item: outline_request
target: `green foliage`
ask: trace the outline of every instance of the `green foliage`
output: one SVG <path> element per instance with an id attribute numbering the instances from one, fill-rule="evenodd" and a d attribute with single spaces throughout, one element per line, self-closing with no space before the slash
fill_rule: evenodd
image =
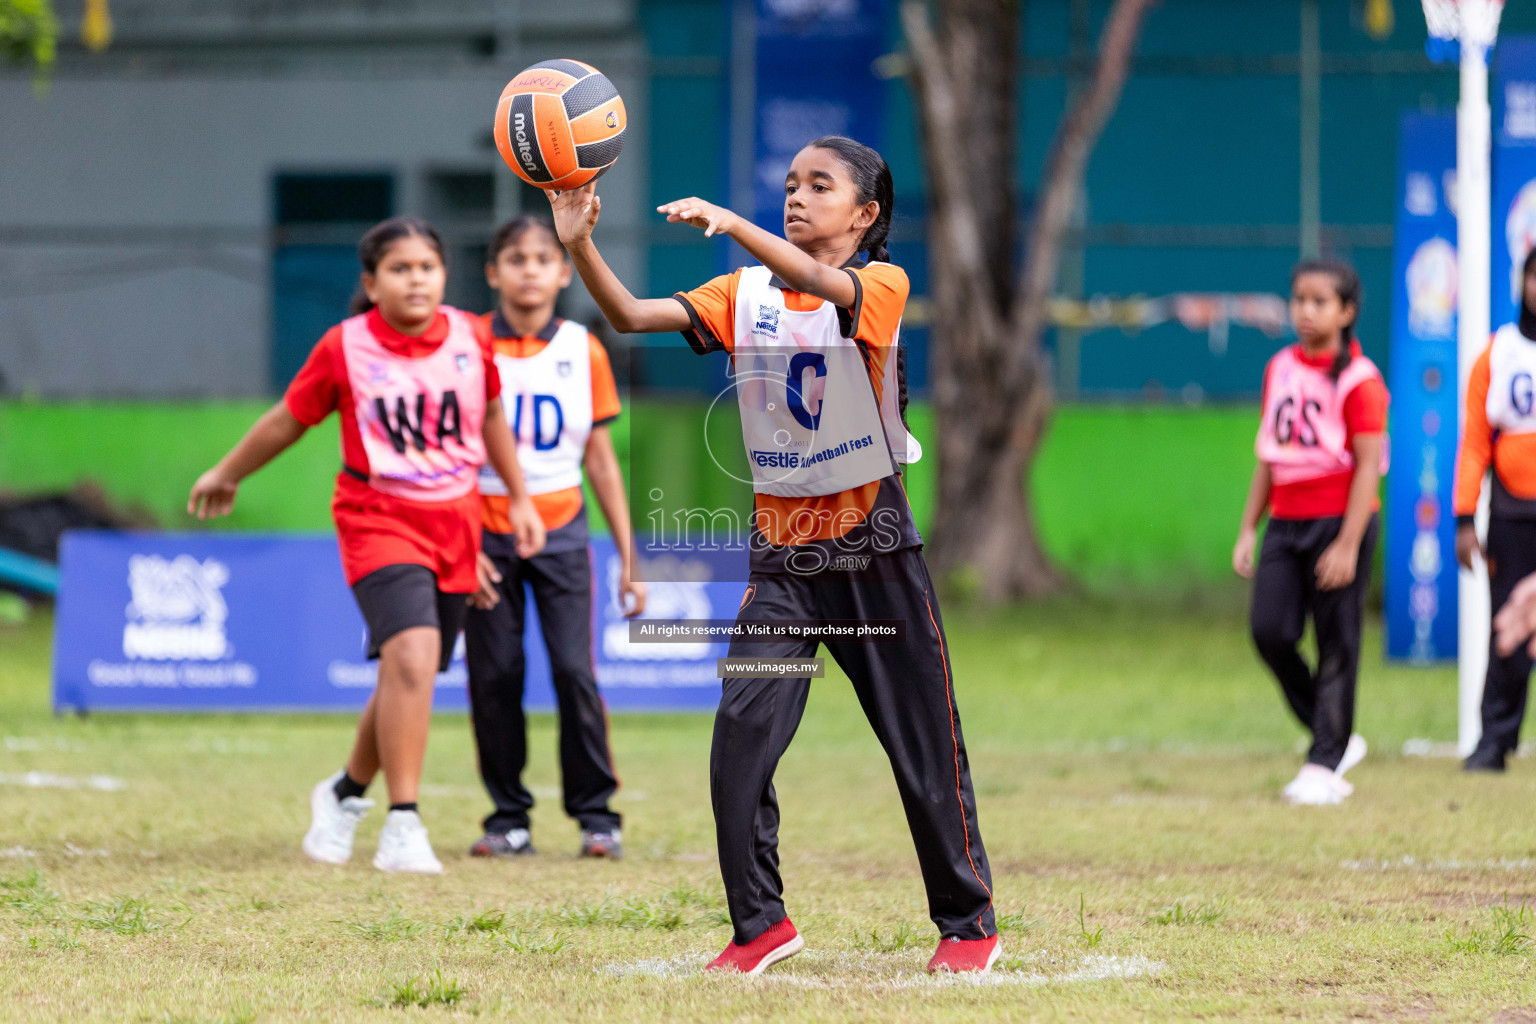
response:
<path id="1" fill-rule="evenodd" d="M 1207 904 L 1198 903 L 1187 906 L 1181 900 L 1157 910 L 1150 918 L 1153 923 L 1160 925 L 1206 925 L 1219 921 L 1226 913 L 1225 905 L 1219 902 Z"/>
<path id="2" fill-rule="evenodd" d="M 445 934 L 450 936 L 457 935 L 475 936 L 500 932 L 505 928 L 506 912 L 498 909 L 487 909 L 472 915 L 460 915 L 451 920 L 445 927 Z"/>
<path id="3" fill-rule="evenodd" d="M 866 938 L 862 936 L 856 943 L 860 948 L 869 949 L 877 953 L 891 953 L 927 944 L 924 931 L 913 927 L 909 922 L 903 921 L 890 933 L 886 934 L 877 929 L 870 930 Z"/>
<path id="4" fill-rule="evenodd" d="M 1510 908 L 1507 897 L 1503 905 L 1489 908 L 1485 925 L 1475 926 L 1464 936 L 1447 934 L 1446 941 L 1449 948 L 1458 953 L 1506 956 L 1529 954 L 1536 946 L 1530 930 L 1536 922 L 1536 908 L 1528 907 L 1523 898 L 1518 908 Z"/>
<path id="5" fill-rule="evenodd" d="M 403 914 L 398 907 L 393 907 L 388 914 L 378 920 L 349 922 L 349 927 L 351 931 L 366 938 L 377 941 L 395 941 L 410 938 L 420 934 L 428 926 Z"/>
<path id="6" fill-rule="evenodd" d="M 152 933 L 168 927 L 167 923 L 154 919 L 153 914 L 156 909 L 153 904 L 143 898 L 119 896 L 109 901 L 86 904 L 79 922 L 83 927 L 125 936 L 134 936 Z"/>
<path id="7" fill-rule="evenodd" d="M 437 969 L 430 975 L 410 978 L 393 986 L 388 1002 L 397 1007 L 415 1006 L 424 1008 L 435 1005 L 452 1006 L 467 995 L 467 990 L 457 980 L 445 978 L 441 969 Z"/>
<path id="8" fill-rule="evenodd" d="M 1079 936 L 1087 948 L 1092 949 L 1098 947 L 1102 942 L 1104 930 L 1102 924 L 1090 931 L 1086 925 L 1085 897 L 1081 893 L 1078 916 Z"/>
<path id="9" fill-rule="evenodd" d="M 503 946 L 510 951 L 520 955 L 552 955 L 566 948 L 570 943 L 558 933 L 553 932 L 545 935 L 536 932 L 513 929 L 503 939 Z"/>
<path id="10" fill-rule="evenodd" d="M 40 85 L 55 61 L 58 25 L 52 9 L 51 0 L 0 0 L 0 61 L 29 64 L 35 67 Z"/>

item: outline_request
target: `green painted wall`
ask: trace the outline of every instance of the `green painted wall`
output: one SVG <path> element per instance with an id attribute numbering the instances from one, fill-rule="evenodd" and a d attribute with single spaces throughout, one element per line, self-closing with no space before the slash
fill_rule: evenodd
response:
<path id="1" fill-rule="evenodd" d="M 1035 497 L 1041 532 L 1050 551 L 1084 581 L 1101 587 L 1211 581 L 1223 578 L 1249 472 L 1254 411 L 1244 406 L 1203 408 L 1068 406 L 1059 410 L 1035 471 Z M 263 403 L 0 403 L 0 490 L 27 493 L 66 489 L 81 481 L 95 481 L 118 503 L 140 506 L 167 529 L 207 529 L 184 515 L 185 496 L 196 475 L 220 458 L 264 408 Z M 613 429 L 641 522 L 652 488 L 691 506 L 750 508 L 747 490 L 718 472 L 701 443 L 702 403 L 640 401 Z M 212 528 L 254 531 L 328 531 L 329 495 L 339 459 L 335 425 L 327 422 L 242 486 L 235 514 Z M 909 490 L 920 525 L 931 519 L 935 466 L 931 458 L 909 468 Z M 728 419 L 711 427 L 711 440 L 721 452 L 740 444 Z M 933 437 L 932 417 L 924 406 L 911 409 L 911 428 L 921 439 Z M 647 444 L 631 452 L 630 423 L 639 422 Z"/>

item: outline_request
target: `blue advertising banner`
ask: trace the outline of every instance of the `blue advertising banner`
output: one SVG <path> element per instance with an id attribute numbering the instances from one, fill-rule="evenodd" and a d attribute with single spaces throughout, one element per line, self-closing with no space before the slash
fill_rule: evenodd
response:
<path id="1" fill-rule="evenodd" d="M 871 66 L 886 50 L 886 35 L 894 19 L 891 0 L 740 0 L 733 45 L 736 74 L 749 67 L 752 74 L 733 80 L 732 128 L 751 126 L 752 148 L 732 146 L 738 164 L 750 154 L 750 185 L 745 167 L 734 167 L 732 203 L 766 230 L 782 230 L 785 177 L 794 156 L 811 139 L 828 134 L 846 135 L 877 149 L 881 148 L 885 89 Z"/>
<path id="2" fill-rule="evenodd" d="M 1392 471 L 1388 476 L 1385 566 L 1385 609 L 1388 657 L 1424 663 L 1455 658 L 1457 650 L 1457 587 L 1452 500 L 1457 439 L 1456 219 L 1451 203 L 1456 155 L 1455 119 L 1450 115 L 1407 114 L 1401 124 L 1400 171 L 1395 238 L 1391 360 L 1390 364 Z"/>
<path id="3" fill-rule="evenodd" d="M 343 575 L 334 537 L 77 532 L 63 538 L 55 632 L 53 703 L 55 710 L 216 711 L 354 711 L 363 708 L 376 682 L 376 663 L 365 660 L 365 627 Z M 634 643 L 615 597 L 620 563 L 611 539 L 593 538 L 594 579 L 593 654 L 600 687 L 612 710 L 713 711 L 721 692 L 714 659 L 726 655 L 725 642 Z M 663 580 L 650 583 L 646 619 L 734 619 L 744 590 L 740 569 L 701 551 L 667 565 Z M 526 707 L 543 711 L 555 707 L 548 659 L 531 599 L 524 642 L 527 655 Z M 437 710 L 468 710 L 462 639 L 449 670 L 438 677 Z"/>
<path id="4" fill-rule="evenodd" d="M 1525 258 L 1536 242 L 1536 37 L 1518 36 L 1500 40 L 1495 57 L 1492 94 L 1494 135 L 1492 168 L 1491 285 L 1490 323 L 1494 328 L 1517 319 L 1520 300 L 1519 272 Z"/>

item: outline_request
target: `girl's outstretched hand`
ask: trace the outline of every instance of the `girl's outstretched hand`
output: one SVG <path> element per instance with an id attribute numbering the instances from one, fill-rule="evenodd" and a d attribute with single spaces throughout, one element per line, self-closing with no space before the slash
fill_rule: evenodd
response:
<path id="1" fill-rule="evenodd" d="M 187 509 L 188 513 L 202 519 L 228 515 L 232 511 L 238 486 L 237 482 L 227 480 L 216 467 L 204 473 L 195 483 L 190 494 Z"/>
<path id="2" fill-rule="evenodd" d="M 595 191 L 595 182 L 590 182 L 580 188 L 561 191 L 545 190 L 550 203 L 558 237 L 562 244 L 569 245 L 588 240 L 599 217 L 601 202 Z"/>
<path id="3" fill-rule="evenodd" d="M 658 212 L 666 215 L 668 223 L 685 223 L 704 230 L 706 238 L 717 234 L 729 236 L 740 220 L 732 211 L 693 197 L 658 206 Z"/>

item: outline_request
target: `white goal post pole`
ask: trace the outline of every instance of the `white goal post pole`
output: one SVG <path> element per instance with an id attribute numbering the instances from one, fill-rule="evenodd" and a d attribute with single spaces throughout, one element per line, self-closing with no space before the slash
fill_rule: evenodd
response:
<path id="1" fill-rule="evenodd" d="M 1471 367 L 1487 344 L 1490 335 L 1491 263 L 1491 122 L 1487 47 L 1478 39 L 1480 19 L 1491 15 L 1470 9 L 1488 5 L 1488 0 L 1462 0 L 1462 37 L 1460 41 L 1460 90 L 1457 111 L 1456 197 L 1458 230 L 1458 438 L 1465 426 L 1465 396 Z M 1474 559 L 1475 569 L 1458 571 L 1458 752 L 1462 757 L 1471 753 L 1481 736 L 1480 707 L 1486 672 L 1490 626 L 1488 579 L 1482 559 Z M 1486 499 L 1479 514 L 1479 533 L 1486 535 Z"/>

